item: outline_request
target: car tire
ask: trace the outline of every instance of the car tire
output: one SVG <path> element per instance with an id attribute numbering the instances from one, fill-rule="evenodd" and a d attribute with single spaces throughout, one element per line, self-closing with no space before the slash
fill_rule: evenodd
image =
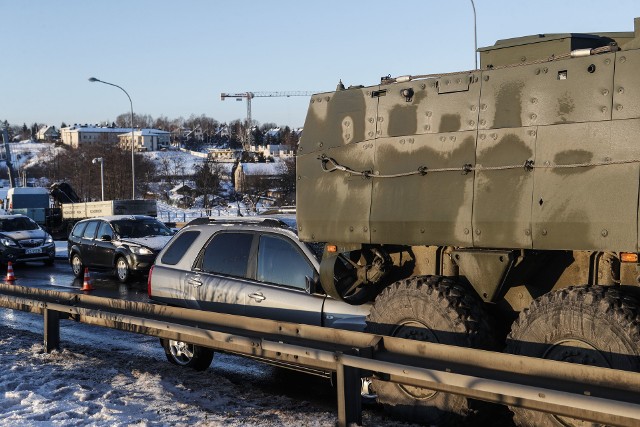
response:
<path id="1" fill-rule="evenodd" d="M 214 353 L 212 349 L 174 340 L 161 339 L 161 344 L 163 347 L 168 361 L 178 366 L 191 368 L 197 371 L 204 371 L 209 367 L 213 359 Z"/>
<path id="2" fill-rule="evenodd" d="M 74 252 L 71 256 L 71 264 L 73 275 L 77 278 L 82 278 L 83 276 L 85 267 L 79 254 L 75 253 Z"/>
<path id="3" fill-rule="evenodd" d="M 124 257 L 121 256 L 116 259 L 115 266 L 115 270 L 116 276 L 121 283 L 126 283 L 130 280 L 131 272 L 128 263 Z"/>

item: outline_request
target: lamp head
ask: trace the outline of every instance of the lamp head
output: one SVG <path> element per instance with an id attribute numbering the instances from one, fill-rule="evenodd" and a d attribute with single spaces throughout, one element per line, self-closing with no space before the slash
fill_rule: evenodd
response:
<path id="1" fill-rule="evenodd" d="M 90 77 L 88 80 L 91 82 L 96 82 L 100 81 L 100 80 L 94 77 Z"/>

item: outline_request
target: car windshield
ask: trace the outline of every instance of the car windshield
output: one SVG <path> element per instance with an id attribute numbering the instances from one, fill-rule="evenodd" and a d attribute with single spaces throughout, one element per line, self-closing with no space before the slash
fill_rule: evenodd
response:
<path id="1" fill-rule="evenodd" d="M 118 235 L 123 238 L 138 238 L 152 236 L 170 236 L 173 234 L 171 230 L 159 221 L 153 219 L 133 220 L 126 219 L 124 220 L 120 220 L 112 221 L 111 224 Z"/>
<path id="2" fill-rule="evenodd" d="M 19 218 L 14 218 L 0 219 L 0 231 L 8 232 L 30 230 L 35 230 L 39 228 L 37 224 L 29 218 L 25 217 L 17 217 Z"/>

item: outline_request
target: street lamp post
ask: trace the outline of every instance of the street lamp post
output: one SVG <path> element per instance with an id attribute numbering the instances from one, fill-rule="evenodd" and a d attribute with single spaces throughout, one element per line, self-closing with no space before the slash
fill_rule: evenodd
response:
<path id="1" fill-rule="evenodd" d="M 100 80 L 94 77 L 87 79 L 91 82 L 98 82 L 119 88 L 121 90 L 125 93 L 128 98 L 130 102 L 131 112 L 131 155 L 132 177 L 132 199 L 136 199 L 135 184 L 135 173 L 134 150 L 134 116 L 132 102 L 131 98 L 125 89 L 115 84 Z"/>
<path id="2" fill-rule="evenodd" d="M 101 157 L 97 158 L 94 158 L 92 161 L 93 164 L 100 163 L 101 173 L 101 198 L 103 202 L 105 200 L 104 193 L 104 159 Z"/>
<path id="3" fill-rule="evenodd" d="M 475 69 L 478 69 L 478 65 L 477 42 L 477 25 L 476 10 L 475 5 L 473 0 L 470 0 L 472 5 L 473 10 L 474 22 L 474 51 Z"/>

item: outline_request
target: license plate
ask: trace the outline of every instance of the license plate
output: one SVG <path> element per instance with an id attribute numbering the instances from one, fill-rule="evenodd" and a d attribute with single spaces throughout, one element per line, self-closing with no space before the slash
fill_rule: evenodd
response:
<path id="1" fill-rule="evenodd" d="M 29 248 L 25 250 L 25 254 L 38 254 L 42 253 L 42 249 L 40 248 Z"/>

